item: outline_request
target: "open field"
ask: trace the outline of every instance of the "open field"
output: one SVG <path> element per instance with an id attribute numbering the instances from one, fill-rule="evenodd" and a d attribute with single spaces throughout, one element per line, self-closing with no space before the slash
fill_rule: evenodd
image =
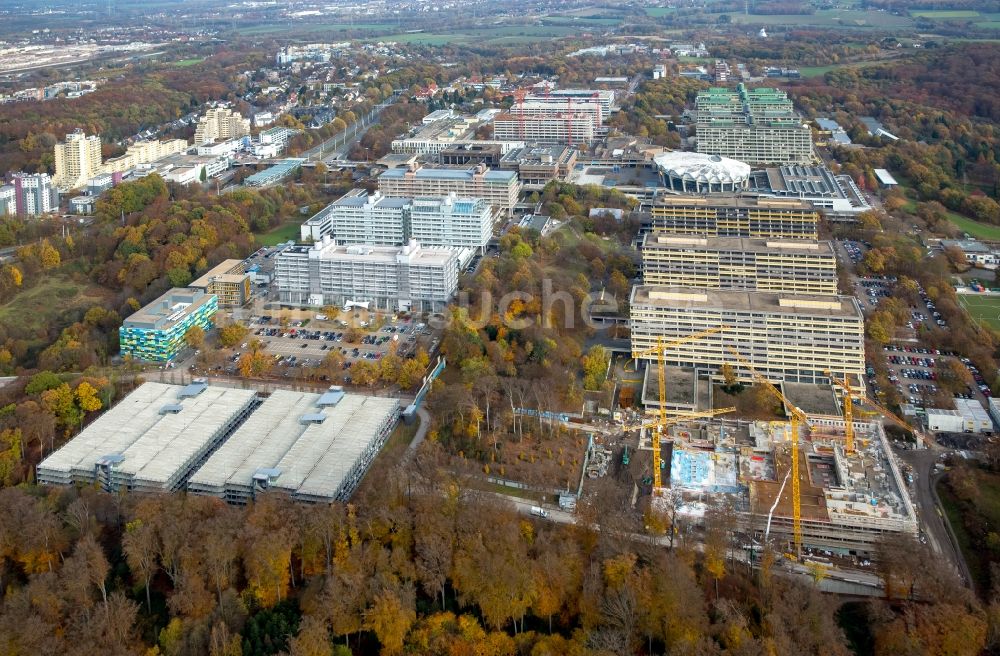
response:
<path id="1" fill-rule="evenodd" d="M 885 61 L 871 61 L 868 62 L 836 64 L 823 66 L 799 67 L 799 70 L 802 77 L 807 78 L 821 76 L 831 71 L 847 68 L 861 68 L 881 64 Z"/>
<path id="2" fill-rule="evenodd" d="M 676 7 L 646 7 L 645 10 L 646 14 L 653 17 L 660 17 L 668 15 L 676 11 Z"/>
<path id="3" fill-rule="evenodd" d="M 244 35 L 254 35 L 293 32 L 297 34 L 302 33 L 331 32 L 368 31 L 382 30 L 389 31 L 399 29 L 400 25 L 392 23 L 306 23 L 290 21 L 286 23 L 272 23 L 240 26 L 236 31 Z"/>
<path id="4" fill-rule="evenodd" d="M 948 218 L 953 223 L 961 230 L 978 239 L 993 240 L 1000 241 L 1000 226 L 995 226 L 990 224 L 982 223 L 961 215 L 952 212 L 948 212 Z"/>
<path id="5" fill-rule="evenodd" d="M 792 27 L 800 26 L 886 28 L 910 27 L 914 24 L 911 18 L 903 16 L 896 16 L 887 12 L 859 10 L 818 10 L 812 14 L 747 15 L 742 13 L 728 13 L 733 24 Z"/>
<path id="6" fill-rule="evenodd" d="M 46 331 L 54 327 L 62 327 L 71 323 L 63 318 L 66 314 L 79 310 L 83 311 L 97 305 L 106 306 L 109 300 L 105 294 L 85 280 L 79 283 L 63 272 L 44 276 L 39 283 L 18 293 L 12 300 L 0 306 L 0 324 L 27 328 L 31 333 L 44 335 Z"/>
<path id="7" fill-rule="evenodd" d="M 979 17 L 980 13 L 975 10 L 922 10 L 910 12 L 912 16 L 933 19 L 952 19 L 975 18 Z"/>
<path id="8" fill-rule="evenodd" d="M 287 222 L 268 232 L 256 235 L 256 242 L 261 245 L 266 246 L 273 246 L 291 240 L 298 240 L 300 233 L 300 222 Z"/>
<path id="9" fill-rule="evenodd" d="M 183 68 L 193 66 L 203 62 L 206 58 L 200 57 L 198 58 L 191 58 L 177 61 L 172 63 L 174 66 Z"/>
<path id="10" fill-rule="evenodd" d="M 958 297 L 959 302 L 976 322 L 986 325 L 1000 331 L 1000 297 L 996 296 L 991 296 L 967 294 L 960 294 Z"/>

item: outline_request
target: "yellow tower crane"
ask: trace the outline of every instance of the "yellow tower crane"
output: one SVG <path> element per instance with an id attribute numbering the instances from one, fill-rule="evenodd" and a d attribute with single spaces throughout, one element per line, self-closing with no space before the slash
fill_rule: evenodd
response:
<path id="1" fill-rule="evenodd" d="M 697 419 L 708 418 L 737 411 L 735 406 L 705 411 L 678 413 L 664 420 L 659 418 L 645 422 L 622 426 L 623 430 L 627 431 L 645 428 L 655 428 L 654 434 L 651 439 L 653 450 L 653 495 L 658 494 L 662 487 L 662 478 L 661 474 L 662 460 L 660 454 L 660 442 L 665 435 L 665 429 L 670 426 L 687 421 Z"/>
<path id="2" fill-rule="evenodd" d="M 728 349 L 735 359 L 748 369 L 755 382 L 759 384 L 781 403 L 785 409 L 790 419 L 791 429 L 791 463 L 793 522 L 793 540 L 796 556 L 801 558 L 802 546 L 801 505 L 801 496 L 799 472 L 799 462 L 800 458 L 799 449 L 800 431 L 803 426 L 811 428 L 804 412 L 796 406 L 769 380 L 761 374 L 757 372 L 750 362 L 735 349 L 730 346 Z"/>
<path id="3" fill-rule="evenodd" d="M 849 376 L 845 375 L 843 379 L 837 379 L 831 371 L 827 370 L 824 373 L 830 378 L 831 382 L 843 391 L 843 415 L 845 423 L 845 452 L 850 454 L 855 452 L 855 437 L 853 423 L 853 401 L 854 391 L 852 388 Z"/>
<path id="4" fill-rule="evenodd" d="M 858 396 L 865 403 L 872 406 L 876 410 L 875 414 L 879 414 L 891 420 L 902 428 L 911 432 L 920 440 L 930 447 L 936 446 L 934 440 L 915 427 L 863 393 L 852 389 L 846 375 L 843 380 L 837 380 L 828 370 L 826 373 L 836 385 L 845 391 L 844 415 L 845 421 L 849 422 L 849 413 L 854 405 L 850 395 Z M 851 445 L 847 447 L 847 451 L 853 451 L 853 425 L 847 435 Z"/>
<path id="5" fill-rule="evenodd" d="M 659 403 L 657 419 L 654 423 L 657 428 L 657 435 L 652 439 L 654 464 L 653 471 L 653 487 L 654 495 L 662 486 L 662 477 L 660 471 L 660 437 L 665 431 L 667 424 L 665 357 L 665 351 L 669 348 L 694 341 L 722 331 L 727 327 L 720 326 L 697 332 L 677 340 L 665 341 L 662 337 L 658 337 L 656 346 L 651 348 L 639 351 L 633 351 L 633 358 L 639 358 L 655 354 L 657 358 Z"/>

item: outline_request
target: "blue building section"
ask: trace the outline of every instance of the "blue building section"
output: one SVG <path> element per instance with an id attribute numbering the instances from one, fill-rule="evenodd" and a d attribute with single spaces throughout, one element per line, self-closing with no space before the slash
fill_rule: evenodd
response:
<path id="1" fill-rule="evenodd" d="M 120 348 L 122 356 L 129 356 L 138 360 L 154 362 L 166 362 L 172 360 L 185 346 L 184 334 L 192 327 L 197 326 L 206 331 L 210 329 L 218 307 L 217 296 L 195 290 L 174 288 L 126 319 L 120 330 Z"/>

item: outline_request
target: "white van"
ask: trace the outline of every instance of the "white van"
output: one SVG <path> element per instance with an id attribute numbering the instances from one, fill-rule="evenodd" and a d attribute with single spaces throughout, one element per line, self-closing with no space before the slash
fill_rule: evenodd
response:
<path id="1" fill-rule="evenodd" d="M 549 518 L 549 512 L 541 507 L 535 506 L 530 507 L 530 515 L 535 516 L 542 518 Z"/>

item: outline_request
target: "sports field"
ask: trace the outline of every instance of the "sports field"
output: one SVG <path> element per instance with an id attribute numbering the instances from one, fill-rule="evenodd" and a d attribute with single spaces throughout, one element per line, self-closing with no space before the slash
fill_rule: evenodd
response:
<path id="1" fill-rule="evenodd" d="M 980 294 L 959 294 L 957 297 L 960 303 L 974 320 L 978 323 L 988 326 L 996 330 L 1000 330 L 1000 296 L 995 296 Z"/>

